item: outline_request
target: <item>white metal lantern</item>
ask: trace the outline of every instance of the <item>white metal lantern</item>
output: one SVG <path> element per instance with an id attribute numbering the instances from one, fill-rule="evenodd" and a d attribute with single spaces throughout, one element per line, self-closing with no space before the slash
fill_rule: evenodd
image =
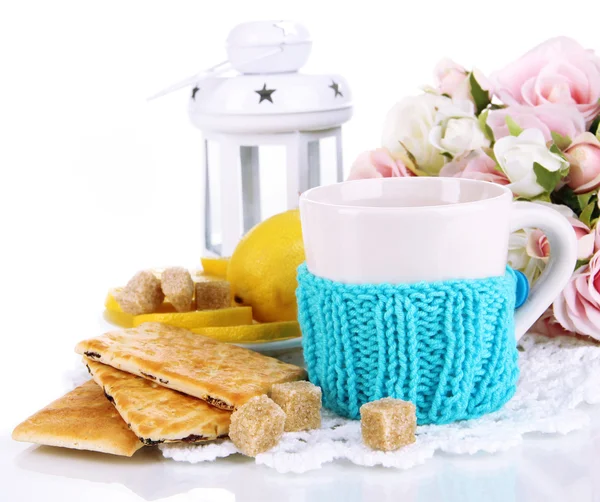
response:
<path id="1" fill-rule="evenodd" d="M 227 40 L 228 63 L 240 74 L 229 77 L 218 77 L 209 72 L 196 81 L 189 100 L 189 112 L 193 124 L 202 130 L 204 139 L 205 206 L 204 211 L 205 249 L 218 255 L 229 256 L 244 233 L 265 217 L 265 192 L 284 194 L 277 212 L 297 207 L 299 194 L 309 188 L 319 185 L 326 170 L 330 181 L 341 181 L 343 176 L 341 134 L 341 125 L 350 119 L 353 111 L 350 88 L 342 76 L 330 74 L 311 75 L 297 72 L 308 60 L 311 48 L 309 33 L 302 25 L 289 22 L 262 21 L 240 24 L 232 30 Z M 331 138 L 329 144 L 334 143 L 332 158 L 321 166 L 321 152 L 325 138 Z M 261 177 L 265 162 L 273 163 L 277 156 L 271 147 L 279 147 L 279 159 L 268 178 Z"/>

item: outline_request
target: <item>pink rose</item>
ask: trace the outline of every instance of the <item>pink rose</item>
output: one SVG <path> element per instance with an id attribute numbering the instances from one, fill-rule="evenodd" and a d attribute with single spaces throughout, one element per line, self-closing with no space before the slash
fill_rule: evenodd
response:
<path id="1" fill-rule="evenodd" d="M 584 260 L 590 257 L 594 251 L 594 241 L 595 237 L 593 233 L 590 233 L 589 228 L 583 223 L 575 218 L 569 219 L 572 225 L 578 240 L 578 259 Z M 540 229 L 534 229 L 528 234 L 526 248 L 527 254 L 531 257 L 541 259 L 546 261 L 550 254 L 550 247 L 546 236 Z"/>
<path id="2" fill-rule="evenodd" d="M 553 304 L 554 313 L 556 318 L 565 329 L 600 340 L 600 253 L 596 253 L 588 265 L 583 266 L 576 270 L 569 283 Z"/>
<path id="3" fill-rule="evenodd" d="M 552 307 L 550 307 L 534 324 L 529 331 L 536 334 L 549 337 L 564 336 L 576 336 L 576 334 L 565 329 L 556 319 Z"/>
<path id="4" fill-rule="evenodd" d="M 595 245 L 596 233 L 590 230 L 588 226 L 579 220 L 574 212 L 568 207 L 564 205 L 555 204 L 539 201 L 534 203 L 547 206 L 559 212 L 562 216 L 566 218 L 572 226 L 578 241 L 578 259 L 583 260 L 590 258 L 595 251 L 594 247 Z M 539 258 L 545 260 L 550 256 L 550 246 L 544 233 L 537 229 L 528 232 L 526 248 L 527 252 L 530 257 Z"/>
<path id="5" fill-rule="evenodd" d="M 466 100 L 473 101 L 469 73 L 465 68 L 448 58 L 441 59 L 434 69 L 434 76 L 436 84 L 436 89 L 440 94 L 444 94 L 456 100 Z M 492 92 L 492 83 L 478 69 L 473 70 L 475 78 L 480 86 L 485 90 Z"/>
<path id="6" fill-rule="evenodd" d="M 496 162 L 492 159 L 482 150 L 478 149 L 472 151 L 465 155 L 457 157 L 450 162 L 444 165 L 440 172 L 439 176 L 465 178 L 493 182 L 498 184 L 505 185 L 509 183 L 508 178 L 500 171 L 496 169 Z"/>
<path id="7" fill-rule="evenodd" d="M 509 244 L 509 265 L 525 273 L 530 283 L 534 284 L 543 270 L 551 252 L 549 243 L 545 234 L 537 229 L 522 229 L 511 234 Z M 568 206 L 537 201 L 533 203 L 544 205 L 558 212 L 567 219 L 572 226 L 577 238 L 578 244 L 577 258 L 581 260 L 585 260 L 591 257 L 595 251 L 593 246 L 596 238 L 600 245 L 600 236 L 596 232 L 590 231 L 589 227 L 579 220 L 575 214 Z"/>
<path id="8" fill-rule="evenodd" d="M 538 229 L 533 229 L 528 235 L 526 247 L 527 254 L 531 257 L 539 259 L 547 260 L 550 255 L 550 248 L 548 240 L 546 236 L 542 231 Z"/>
<path id="9" fill-rule="evenodd" d="M 448 58 L 445 58 L 439 61 L 434 70 L 434 76 L 437 88 L 440 93 L 453 97 L 456 92 L 463 88 L 461 94 L 464 94 L 464 88 L 466 85 L 466 92 L 470 92 L 470 87 L 468 81 L 468 73 L 464 68 Z"/>
<path id="10" fill-rule="evenodd" d="M 585 132 L 576 138 L 570 146 L 565 151 L 566 156 L 570 163 L 570 167 L 568 180 L 568 184 L 577 194 L 586 193 L 596 189 L 600 186 L 600 142 L 591 132 Z"/>
<path id="11" fill-rule="evenodd" d="M 366 151 L 360 154 L 352 165 L 348 180 L 389 177 L 405 177 L 414 175 L 401 160 L 394 158 L 386 148 L 379 148 L 371 151 Z"/>
<path id="12" fill-rule="evenodd" d="M 509 116 L 523 129 L 533 128 L 541 130 L 547 142 L 552 140 L 551 132 L 555 132 L 563 136 L 567 136 L 572 139 L 585 131 L 585 121 L 583 116 L 575 107 L 561 104 L 546 103 L 535 107 L 519 105 L 514 105 L 504 109 L 493 110 L 488 114 L 487 123 L 493 131 L 495 140 L 510 135 L 505 117 Z"/>
<path id="13" fill-rule="evenodd" d="M 497 96 L 508 105 L 520 104 L 534 106 L 550 103 L 558 103 L 576 106 L 583 115 L 588 127 L 600 111 L 600 58 L 591 51 L 583 49 L 576 41 L 566 37 L 557 37 L 544 42 L 491 77 L 494 82 Z"/>
<path id="14" fill-rule="evenodd" d="M 544 269 L 551 252 L 549 243 L 545 234 L 538 229 L 522 229 L 511 234 L 509 244 L 509 252 L 508 261 L 512 267 L 521 271 L 525 274 L 531 284 L 535 283 Z M 581 260 L 585 260 L 591 257 L 595 251 L 595 239 L 600 243 L 600 237 L 597 232 L 592 231 L 576 217 L 574 213 L 566 206 L 537 201 L 536 204 L 542 204 L 556 210 L 568 219 L 574 229 L 578 243 L 577 257 Z"/>

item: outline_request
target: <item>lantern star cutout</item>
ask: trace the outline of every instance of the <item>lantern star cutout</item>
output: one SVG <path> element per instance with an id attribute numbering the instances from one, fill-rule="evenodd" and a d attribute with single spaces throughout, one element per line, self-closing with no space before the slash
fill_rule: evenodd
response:
<path id="1" fill-rule="evenodd" d="M 195 100 L 196 93 L 201 89 L 197 86 L 195 86 L 192 90 L 191 98 L 194 100 Z"/>
<path id="2" fill-rule="evenodd" d="M 253 91 L 260 95 L 260 97 L 259 104 L 263 102 L 264 101 L 268 101 L 272 103 L 273 103 L 272 97 L 271 95 L 277 90 L 273 89 L 271 90 L 266 88 L 266 82 L 261 90 L 257 90 Z"/>
<path id="3" fill-rule="evenodd" d="M 328 87 L 334 90 L 335 94 L 334 93 L 334 97 L 335 99 L 338 95 L 339 96 L 343 97 L 343 93 L 340 91 L 339 84 L 332 80 L 332 84 L 329 86 Z"/>

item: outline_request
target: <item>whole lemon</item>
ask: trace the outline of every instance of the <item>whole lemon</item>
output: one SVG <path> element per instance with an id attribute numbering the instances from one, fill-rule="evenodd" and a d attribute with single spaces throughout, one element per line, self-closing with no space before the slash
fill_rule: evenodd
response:
<path id="1" fill-rule="evenodd" d="M 299 211 L 296 209 L 275 215 L 252 228 L 243 238 L 237 246 L 230 260 L 227 271 L 227 279 L 231 284 L 233 297 L 236 305 L 252 306 L 254 319 L 260 322 L 292 321 L 297 319 L 297 307 L 295 293 L 297 285 L 296 273 L 298 267 L 305 259 Z"/>

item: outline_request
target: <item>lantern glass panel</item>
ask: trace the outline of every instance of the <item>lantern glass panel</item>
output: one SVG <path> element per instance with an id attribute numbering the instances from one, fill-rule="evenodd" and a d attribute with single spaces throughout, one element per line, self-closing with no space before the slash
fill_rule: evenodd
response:
<path id="1" fill-rule="evenodd" d="M 337 131 L 279 134 L 265 136 L 265 143 L 257 145 L 248 144 L 242 137 L 220 135 L 213 140 L 209 139 L 205 142 L 206 159 L 205 246 L 208 251 L 218 255 L 231 255 L 239 239 L 258 223 L 276 214 L 298 207 L 300 194 L 308 189 L 324 184 L 334 183 L 341 179 L 341 160 L 339 128 Z"/>
<path id="2" fill-rule="evenodd" d="M 262 145 L 259 149 L 260 175 L 260 192 L 261 208 L 259 221 L 266 219 L 287 209 L 286 192 L 286 148 L 281 145 Z"/>
<path id="3" fill-rule="evenodd" d="M 338 182 L 337 175 L 337 171 L 334 167 L 337 162 L 337 152 L 336 137 L 331 136 L 323 138 L 319 141 L 320 158 L 321 166 L 323 166 L 320 171 L 320 176 L 317 184 L 312 186 L 328 185 Z"/>
<path id="4" fill-rule="evenodd" d="M 221 175 L 220 150 L 219 145 L 216 141 L 205 140 L 205 161 L 206 167 L 205 171 L 206 175 L 205 206 L 205 246 L 207 250 L 220 255 L 222 241 L 221 226 L 221 186 L 220 173 Z"/>

